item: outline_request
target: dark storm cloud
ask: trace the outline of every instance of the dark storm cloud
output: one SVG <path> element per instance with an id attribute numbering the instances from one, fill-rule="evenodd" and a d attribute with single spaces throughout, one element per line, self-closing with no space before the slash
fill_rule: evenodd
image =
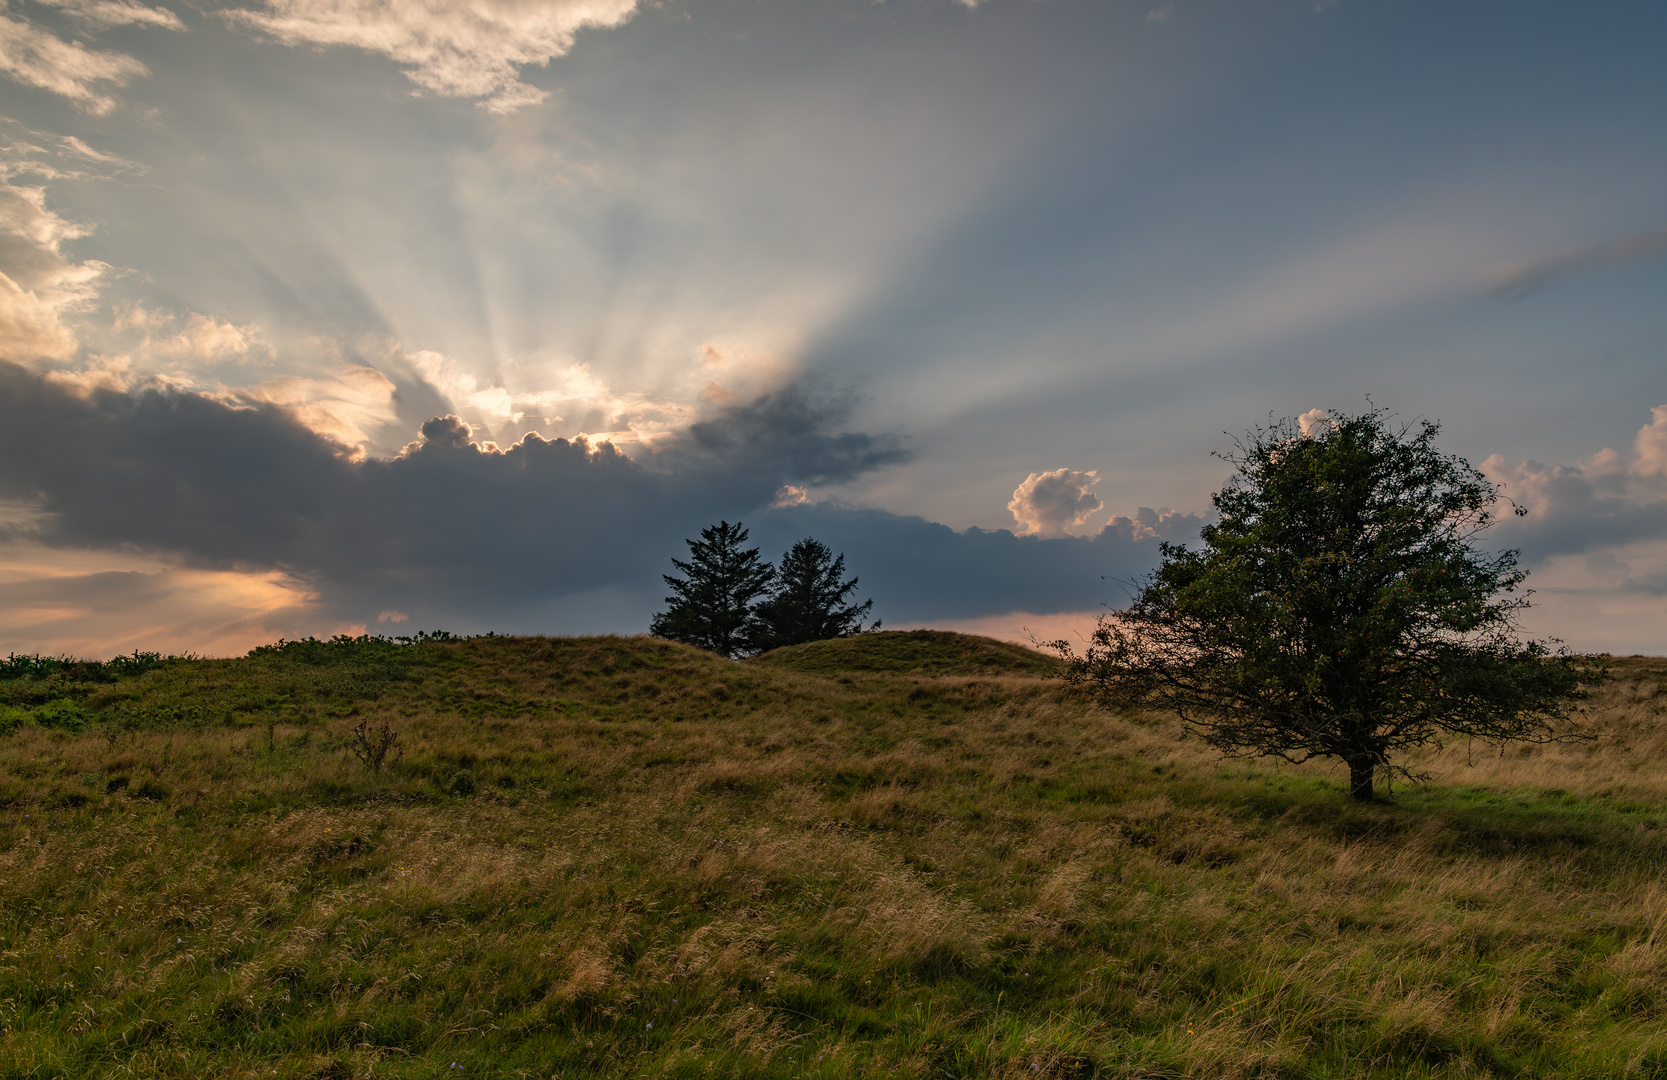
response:
<path id="1" fill-rule="evenodd" d="M 854 403 L 850 399 L 812 400 L 801 387 L 792 386 L 729 410 L 718 420 L 692 423 L 669 455 L 680 464 L 718 462 L 745 469 L 760 468 L 773 476 L 785 471 L 797 482 L 817 484 L 840 483 L 887 465 L 902 463 L 910 456 L 894 437 L 854 433 L 828 434 L 825 430 L 829 411 L 843 416 Z"/>
<path id="2" fill-rule="evenodd" d="M 772 556 L 802 536 L 814 536 L 846 556 L 848 565 L 860 578 L 862 595 L 875 598 L 881 617 L 898 622 L 967 618 L 1019 610 L 1040 613 L 1089 610 L 1104 604 L 1122 608 L 1131 595 L 1130 583 L 1156 563 L 1156 540 L 1135 537 L 1126 529 L 1108 527 L 1095 536 L 1048 539 L 1017 536 L 1006 530 L 987 531 L 974 528 L 962 533 L 921 518 L 895 515 L 883 511 L 807 505 L 772 510 L 758 518 L 753 537 Z"/>
<path id="3" fill-rule="evenodd" d="M 306 549 L 350 493 L 352 474 L 330 445 L 274 406 L 233 407 L 200 395 L 154 391 L 132 394 L 97 391 L 86 397 L 13 364 L 0 362 L 0 496 L 38 504 L 50 517 L 41 528 L 57 544 L 90 548 L 136 548 L 178 552 L 206 565 L 277 565 Z"/>
<path id="4" fill-rule="evenodd" d="M 124 549 L 166 553 L 194 566 L 290 570 L 313 582 L 326 609 L 350 620 L 395 607 L 427 623 L 537 630 L 525 620 L 564 597 L 610 591 L 624 611 L 640 605 L 642 625 L 663 591 L 659 579 L 686 538 L 714 520 L 747 517 L 770 557 L 802 535 L 815 534 L 842 551 L 892 620 L 1093 607 L 1100 575 L 1133 573 L 1150 561 L 1151 544 L 1112 529 L 1093 540 L 1020 540 L 1006 532 L 956 531 L 915 518 L 826 506 L 767 511 L 781 484 L 847 481 L 905 457 L 895 439 L 838 430 L 843 407 L 796 388 L 767 396 L 687 429 L 668 447 L 638 464 L 611 445 L 530 436 L 502 451 L 474 443 L 467 425 L 452 416 L 430 419 L 404 454 L 356 461 L 273 405 L 235 403 L 167 389 L 81 392 L 0 362 L 0 497 L 24 502 L 41 512 L 13 535 L 65 548 Z"/>

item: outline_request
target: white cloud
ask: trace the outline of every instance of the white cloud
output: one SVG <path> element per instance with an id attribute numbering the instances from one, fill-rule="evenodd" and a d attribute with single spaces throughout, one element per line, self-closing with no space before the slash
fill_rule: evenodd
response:
<path id="1" fill-rule="evenodd" d="M 697 418 L 695 406 L 642 393 L 617 393 L 586 364 L 572 364 L 540 370 L 532 376 L 541 388 L 512 390 L 500 384 L 478 378 L 460 364 L 438 352 L 423 350 L 404 357 L 411 367 L 455 407 L 491 427 L 523 424 L 545 427 L 564 421 L 593 442 L 609 441 L 624 445 L 654 446 L 671 438 Z"/>
<path id="2" fill-rule="evenodd" d="M 1544 609 L 1527 620 L 1536 632 L 1556 634 L 1581 649 L 1661 650 L 1667 647 L 1667 633 L 1658 621 L 1648 634 L 1649 620 L 1663 610 L 1659 598 L 1667 594 L 1667 406 L 1656 406 L 1650 422 L 1637 432 L 1630 455 L 1608 447 L 1575 465 L 1549 465 L 1529 460 L 1512 465 L 1494 454 L 1479 466 L 1526 515 L 1504 517 L 1490 541 L 1522 549 L 1524 560 L 1537 567 L 1529 583 L 1537 590 L 1536 607 Z M 1548 613 L 1569 620 L 1563 627 Z"/>
<path id="3" fill-rule="evenodd" d="M 91 357 L 75 368 L 61 368 L 46 373 L 46 378 L 61 385 L 70 387 L 83 396 L 94 390 L 107 390 L 121 392 L 129 390 L 140 377 L 133 367 L 132 358 L 124 354 L 110 356 L 99 354 Z"/>
<path id="4" fill-rule="evenodd" d="M 444 96 L 477 99 L 490 111 L 507 112 L 542 101 L 546 93 L 520 80 L 519 70 L 526 65 L 542 65 L 569 51 L 580 29 L 620 26 L 635 14 L 638 0 L 472 0 L 462 3 L 439 0 L 268 0 L 258 9 L 234 9 L 227 17 L 291 45 L 348 46 L 386 55 L 404 68 L 408 77 L 420 87 Z"/>
<path id="5" fill-rule="evenodd" d="M 154 357 L 194 362 L 201 365 L 214 365 L 230 361 L 243 362 L 255 357 L 271 358 L 272 350 L 261 337 L 258 327 L 251 325 L 241 326 L 193 312 L 185 318 L 183 325 L 169 333 L 147 340 L 147 349 Z"/>
<path id="6" fill-rule="evenodd" d="M 1316 408 L 1304 413 L 1297 418 L 1302 436 L 1306 438 L 1315 438 L 1328 434 L 1333 426 L 1333 421 L 1329 414 L 1323 410 Z"/>
<path id="7" fill-rule="evenodd" d="M 0 355 L 62 359 L 73 355 L 79 346 L 76 337 L 59 321 L 57 309 L 33 292 L 22 288 L 9 276 L 0 271 Z"/>
<path id="8" fill-rule="evenodd" d="M 164 8 L 150 7 L 122 0 L 37 0 L 37 2 L 63 10 L 80 21 L 94 26 L 107 27 L 130 25 L 143 25 L 175 30 L 185 30 L 184 24 L 174 13 Z"/>
<path id="9" fill-rule="evenodd" d="M 50 32 L 24 20 L 0 15 L 0 72 L 18 82 L 64 96 L 87 111 L 97 114 L 109 112 L 117 102 L 103 90 L 126 85 L 132 78 L 148 74 L 148 68 L 134 57 L 119 52 L 91 49 L 75 41 L 65 41 Z M 128 9 L 134 12 L 155 10 L 113 3 L 108 7 Z"/>
<path id="10" fill-rule="evenodd" d="M 1562 523 L 1572 526 L 1580 522 L 1595 530 L 1604 521 L 1623 514 L 1630 508 L 1661 502 L 1667 493 L 1660 482 L 1663 477 L 1658 457 L 1662 421 L 1658 419 L 1640 430 L 1634 446 L 1645 453 L 1627 457 L 1609 447 L 1574 465 L 1546 464 L 1528 459 L 1511 465 L 1500 455 L 1492 455 L 1478 466 L 1514 504 L 1526 510 L 1524 525 Z M 1663 409 L 1654 410 L 1659 417 Z"/>
<path id="11" fill-rule="evenodd" d="M 214 372 L 231 364 L 264 367 L 276 360 L 276 353 L 255 324 L 236 324 L 197 312 L 175 313 L 129 304 L 119 306 L 108 321 L 88 321 L 81 326 L 83 342 L 92 354 L 79 369 L 61 369 L 50 376 L 59 381 L 85 386 L 112 386 L 125 389 L 136 381 L 148 380 L 209 392 L 233 392 Z"/>
<path id="12" fill-rule="evenodd" d="M 91 230 L 65 219 L 47 206 L 45 188 L 7 183 L 0 186 L 0 348 L 8 357 L 62 360 L 73 355 L 79 347 L 75 336 L 63 323 L 62 316 L 89 303 L 97 295 L 97 280 L 110 268 L 97 261 L 76 262 L 62 253 L 62 243 L 86 235 Z M 7 162 L 0 164 L 0 174 L 8 179 L 19 167 L 9 153 Z"/>
<path id="13" fill-rule="evenodd" d="M 1667 404 L 1652 408 L 1652 422 L 1640 429 L 1635 438 L 1635 457 L 1628 470 L 1635 476 L 1667 479 Z"/>
<path id="14" fill-rule="evenodd" d="M 1087 489 L 1099 482 L 1096 471 L 1082 472 L 1061 468 L 1050 472 L 1030 474 L 1015 490 L 1008 507 L 1019 527 L 1018 534 L 1052 538 L 1068 535 L 1071 528 L 1081 525 L 1105 504 Z"/>
<path id="15" fill-rule="evenodd" d="M 138 163 L 95 148 L 76 136 L 57 135 L 36 130 L 7 117 L 0 117 L 0 179 L 9 184 L 21 177 L 33 177 L 40 181 L 109 178 L 122 174 L 144 173 L 145 168 Z"/>
<path id="16" fill-rule="evenodd" d="M 263 383 L 241 394 L 244 399 L 280 405 L 314 432 L 363 454 L 373 437 L 367 430 L 396 423 L 395 400 L 396 387 L 387 377 L 373 368 L 358 366 L 321 378 L 286 377 Z"/>

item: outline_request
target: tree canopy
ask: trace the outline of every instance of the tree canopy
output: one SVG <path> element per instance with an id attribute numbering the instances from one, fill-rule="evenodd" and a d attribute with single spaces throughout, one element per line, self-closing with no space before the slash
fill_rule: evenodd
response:
<path id="1" fill-rule="evenodd" d="M 649 633 L 709 650 L 731 659 L 788 645 L 844 636 L 880 627 L 878 621 L 866 627 L 862 624 L 874 605 L 872 599 L 859 604 L 847 602 L 858 583 L 856 578 L 845 580 L 845 559 L 812 537 L 796 542 L 783 557 L 779 571 L 759 558 L 758 548 L 743 548 L 749 534 L 741 524 L 724 521 L 702 530 L 700 540 L 688 540 L 690 560 L 671 560 L 684 577 L 662 576 L 674 595 L 666 597 L 667 610 L 653 615 Z"/>
<path id="2" fill-rule="evenodd" d="M 752 650 L 751 629 L 755 601 L 767 592 L 776 575 L 771 565 L 760 560 L 758 548 L 744 549 L 749 533 L 740 523 L 721 522 L 701 530 L 701 540 L 687 540 L 691 559 L 671 561 L 685 576 L 662 575 L 672 594 L 665 599 L 667 610 L 653 615 L 649 632 L 655 636 L 677 640 L 732 658 Z"/>
<path id="3" fill-rule="evenodd" d="M 1522 639 L 1517 615 L 1529 604 L 1516 551 L 1488 552 L 1478 538 L 1493 522 L 1497 489 L 1468 462 L 1435 449 L 1436 423 L 1399 426 L 1376 410 L 1300 424 L 1286 420 L 1252 432 L 1224 457 L 1236 470 L 1228 485 L 1212 497 L 1220 521 L 1201 530 L 1199 549 L 1164 542 L 1160 567 L 1140 583 L 1128 608 L 1102 616 L 1086 650 L 1079 655 L 1067 641 L 1053 643 L 1067 663 L 1067 680 L 1115 706 L 1143 705 L 1173 710 L 1208 743 L 1232 756 L 1271 756 L 1298 762 L 1326 756 L 1348 764 L 1353 797 L 1369 801 L 1377 771 L 1407 772 L 1392 760 L 1406 749 L 1451 737 L 1545 741 L 1567 734 L 1559 724 L 1583 695 L 1581 661 L 1547 642 Z"/>
<path id="4" fill-rule="evenodd" d="M 794 644 L 848 636 L 869 629 L 879 629 L 879 621 L 867 628 L 862 624 L 874 605 L 871 599 L 859 604 L 846 602 L 859 583 L 856 577 L 844 581 L 845 563 L 843 554 L 836 556 L 826 545 L 811 537 L 796 542 L 782 558 L 771 594 L 756 607 L 751 631 L 753 644 L 761 651 Z"/>

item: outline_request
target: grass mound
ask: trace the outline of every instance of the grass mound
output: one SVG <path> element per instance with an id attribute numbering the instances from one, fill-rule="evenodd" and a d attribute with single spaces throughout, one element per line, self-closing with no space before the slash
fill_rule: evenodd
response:
<path id="1" fill-rule="evenodd" d="M 0 1078 L 686 1078 L 1319 1078 L 1646 1077 L 1667 1075 L 1667 774 L 1667 662 L 1624 660 L 1588 720 L 1598 741 L 1471 753 L 1463 744 L 1407 762 L 1435 780 L 1371 806 L 1351 802 L 1341 769 L 1219 762 L 1167 718 L 1111 716 L 1041 680 L 926 676 L 851 678 L 774 662 L 735 663 L 650 638 L 489 638 L 400 644 L 356 639 L 262 650 L 240 660 L 184 660 L 107 683 L 58 683 L 61 671 L 0 683 L 0 700 L 22 717 L 0 740 Z M 373 773 L 351 752 L 359 724 L 396 734 L 401 754 Z M 940 657 L 999 644 L 937 634 Z M 60 699 L 81 711 L 74 726 L 50 718 Z"/>
<path id="2" fill-rule="evenodd" d="M 827 675 L 849 672 L 876 672 L 930 676 L 997 674 L 1047 676 L 1059 671 L 1058 662 L 1030 648 L 981 636 L 936 630 L 880 631 L 776 649 L 757 658 L 753 663 Z"/>

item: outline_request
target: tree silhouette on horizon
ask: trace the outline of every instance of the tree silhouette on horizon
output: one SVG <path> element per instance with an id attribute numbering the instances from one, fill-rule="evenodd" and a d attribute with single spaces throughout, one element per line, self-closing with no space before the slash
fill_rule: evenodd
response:
<path id="1" fill-rule="evenodd" d="M 672 563 L 686 577 L 662 576 L 673 594 L 665 598 L 667 609 L 652 616 L 650 634 L 693 645 L 731 659 L 753 650 L 751 627 L 754 602 L 768 590 L 776 574 L 771 564 L 760 560 L 758 548 L 742 549 L 750 534 L 740 523 L 721 522 L 701 530 L 700 540 L 687 540 L 691 558 L 686 561 L 673 558 Z"/>

